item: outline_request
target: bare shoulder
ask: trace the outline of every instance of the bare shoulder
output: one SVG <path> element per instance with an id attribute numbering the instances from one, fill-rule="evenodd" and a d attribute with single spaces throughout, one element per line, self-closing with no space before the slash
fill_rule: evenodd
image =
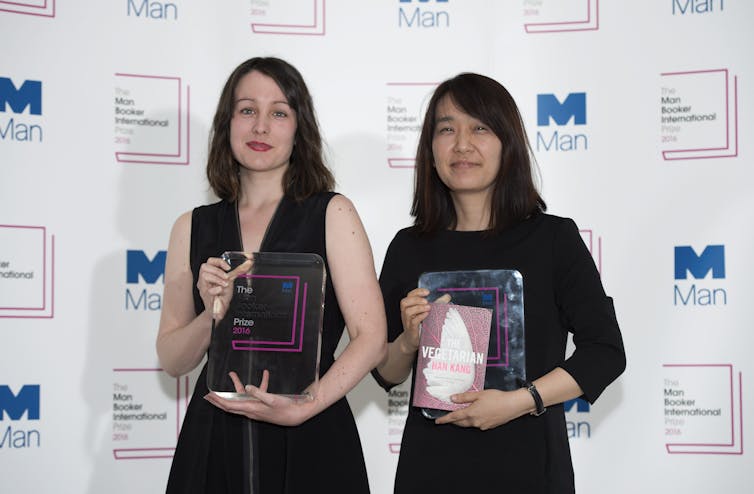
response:
<path id="1" fill-rule="evenodd" d="M 329 202 L 327 208 L 327 216 L 334 215 L 342 216 L 340 215 L 357 215 L 356 208 L 351 200 L 342 194 L 335 194 Z"/>
<path id="2" fill-rule="evenodd" d="M 189 272 L 189 259 L 191 238 L 192 220 L 192 212 L 188 211 L 177 218 L 171 230 L 168 248 L 166 266 L 166 279 L 177 272 Z"/>
<path id="3" fill-rule="evenodd" d="M 173 226 L 172 230 L 171 237 L 188 238 L 191 232 L 192 218 L 192 211 L 187 211 L 179 216 L 176 220 Z"/>
<path id="4" fill-rule="evenodd" d="M 362 222 L 354 205 L 351 200 L 342 195 L 338 194 L 331 199 L 327 207 L 326 216 L 326 225 L 328 237 L 333 239 L 344 240 L 348 237 L 357 238 L 364 237 L 366 234 Z"/>
<path id="5" fill-rule="evenodd" d="M 345 232 L 353 234 L 364 229 L 363 225 L 355 206 L 351 200 L 345 196 L 338 194 L 333 197 L 328 204 L 326 212 L 326 224 L 329 233 L 334 234 Z"/>

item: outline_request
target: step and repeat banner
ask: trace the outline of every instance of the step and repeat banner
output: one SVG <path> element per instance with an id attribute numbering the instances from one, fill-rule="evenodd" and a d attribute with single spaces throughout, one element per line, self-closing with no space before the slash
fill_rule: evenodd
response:
<path id="1" fill-rule="evenodd" d="M 427 97 L 439 82 L 462 71 L 480 72 L 503 82 L 519 104 L 539 168 L 542 191 L 552 213 L 574 218 L 616 305 L 628 355 L 628 371 L 593 405 L 578 399 L 565 405 L 579 493 L 688 492 L 748 492 L 754 478 L 750 456 L 754 368 L 750 276 L 754 275 L 754 175 L 750 142 L 754 120 L 753 2 L 743 0 L 227 0 L 213 2 L 190 0 L 0 0 L 0 347 L 0 492 L 163 493 L 176 441 L 197 373 L 175 379 L 161 371 L 155 350 L 170 226 L 183 211 L 214 201 L 204 176 L 209 129 L 222 85 L 235 65 L 252 56 L 279 56 L 297 66 L 310 86 L 339 190 L 355 202 L 370 236 L 378 271 L 393 233 L 409 224 L 415 147 Z M 407 383 L 386 394 L 368 376 L 349 396 L 359 426 L 373 493 L 390 493 L 410 394 Z"/>

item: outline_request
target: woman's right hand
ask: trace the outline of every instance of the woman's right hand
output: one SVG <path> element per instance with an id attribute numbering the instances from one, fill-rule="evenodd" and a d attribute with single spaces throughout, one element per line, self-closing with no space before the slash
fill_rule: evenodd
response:
<path id="1" fill-rule="evenodd" d="M 395 384 L 401 383 L 410 375 L 413 363 L 416 358 L 420 340 L 421 324 L 428 316 L 431 306 L 427 298 L 431 294 L 427 288 L 414 288 L 401 300 L 399 305 L 403 330 L 388 346 L 388 351 L 385 358 L 376 369 L 384 381 Z M 450 294 L 445 294 L 434 301 L 434 303 L 446 303 L 450 301 Z"/>
<path id="2" fill-rule="evenodd" d="M 233 282 L 238 275 L 247 272 L 251 267 L 251 260 L 246 261 L 231 271 L 230 266 L 227 262 L 220 258 L 212 257 L 200 266 L 199 274 L 197 284 L 198 289 L 206 310 L 210 311 L 215 319 L 222 319 L 228 309 L 233 293 Z"/>
<path id="3" fill-rule="evenodd" d="M 416 288 L 408 293 L 406 297 L 401 300 L 400 304 L 401 316 L 404 333 L 403 339 L 404 351 L 408 353 L 417 351 L 419 346 L 420 328 L 421 322 L 427 317 L 430 310 L 430 305 L 426 298 L 430 293 L 428 289 L 422 288 Z M 448 303 L 451 298 L 449 294 L 445 294 L 434 301 L 436 303 Z"/>

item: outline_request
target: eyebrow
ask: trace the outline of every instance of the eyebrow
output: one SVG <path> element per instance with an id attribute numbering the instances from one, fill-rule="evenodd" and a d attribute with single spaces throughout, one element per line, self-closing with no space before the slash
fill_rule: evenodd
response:
<path id="1" fill-rule="evenodd" d="M 235 99 L 235 104 L 240 103 L 238 102 L 245 101 L 255 102 L 258 101 L 254 98 L 240 98 L 236 100 Z M 272 101 L 272 104 L 284 104 L 290 107 L 291 106 L 287 101 L 283 100 L 275 100 L 277 101 Z"/>
<path id="2" fill-rule="evenodd" d="M 440 124 L 438 123 L 450 122 L 454 120 L 455 119 L 451 116 L 442 116 L 444 117 L 437 118 L 435 122 L 435 125 Z"/>

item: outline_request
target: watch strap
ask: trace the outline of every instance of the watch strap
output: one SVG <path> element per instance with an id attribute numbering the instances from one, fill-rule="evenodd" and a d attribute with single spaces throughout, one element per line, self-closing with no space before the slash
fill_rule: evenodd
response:
<path id="1" fill-rule="evenodd" d="M 543 401 L 538 391 L 533 383 L 529 381 L 525 381 L 522 387 L 526 388 L 531 395 L 534 400 L 535 404 L 535 410 L 530 413 L 534 416 L 539 416 L 545 413 L 546 409 L 544 405 Z"/>

